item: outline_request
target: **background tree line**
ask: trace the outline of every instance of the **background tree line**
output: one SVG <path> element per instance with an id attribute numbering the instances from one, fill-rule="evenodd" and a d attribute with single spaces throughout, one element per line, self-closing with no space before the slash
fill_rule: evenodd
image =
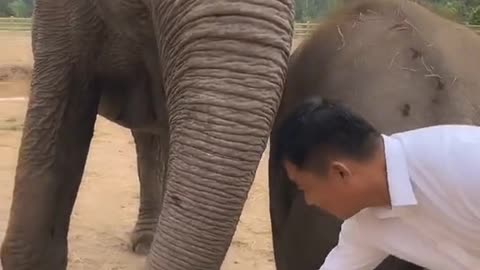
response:
<path id="1" fill-rule="evenodd" d="M 34 2 L 34 0 L 0 0 L 0 17 L 8 17 L 12 16 L 17 17 L 29 17 L 33 14 L 32 13 Z"/>
<path id="2" fill-rule="evenodd" d="M 480 24 L 480 0 L 416 0 L 414 1 L 425 2 L 434 7 L 435 10 L 445 16 L 462 22 L 467 22 L 471 24 Z M 312 21 L 325 16 L 332 10 L 347 1 L 356 1 L 354 0 L 295 0 L 295 20 L 298 22 Z M 30 17 L 32 13 L 34 2 L 36 0 L 0 0 L 0 17 L 7 17 L 11 16 L 18 17 Z"/>
<path id="3" fill-rule="evenodd" d="M 480 25 L 480 0 L 429 0 L 435 6 L 437 10 L 448 17 L 462 21 L 474 25 Z"/>
<path id="4" fill-rule="evenodd" d="M 415 1 L 423 3 L 431 7 L 439 13 L 448 18 L 456 20 L 460 22 L 479 25 L 480 23 L 480 0 L 413 0 Z M 295 20 L 298 22 L 303 22 L 312 21 L 325 16 L 332 10 L 347 1 L 356 1 L 354 0 L 295 0 Z"/>

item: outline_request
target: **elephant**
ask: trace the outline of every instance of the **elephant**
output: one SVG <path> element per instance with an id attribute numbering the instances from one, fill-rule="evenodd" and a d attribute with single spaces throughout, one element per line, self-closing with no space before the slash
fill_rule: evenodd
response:
<path id="1" fill-rule="evenodd" d="M 219 269 L 230 244 L 257 167 L 265 148 L 284 88 L 292 38 L 294 9 L 292 0 L 86 0 L 36 0 L 34 10 L 32 32 L 32 46 L 34 61 L 31 88 L 19 153 L 11 208 L 6 235 L 1 247 L 1 262 L 4 270 L 65 270 L 68 263 L 68 235 L 70 219 L 83 173 L 97 114 L 131 130 L 136 146 L 141 199 L 138 220 L 132 235 L 132 245 L 137 252 L 148 252 L 146 269 L 169 270 Z"/>
<path id="2" fill-rule="evenodd" d="M 457 124 L 480 125 L 480 77 L 478 71 L 480 60 L 480 37 L 465 26 L 438 15 L 428 7 L 414 1 L 396 0 L 352 0 L 327 18 L 293 53 L 289 60 L 286 86 L 270 137 L 269 179 L 270 211 L 275 260 L 278 270 L 308 270 L 319 269 L 329 252 L 337 244 L 341 221 L 319 209 L 305 205 L 303 194 L 288 178 L 283 167 L 276 158 L 276 132 L 288 113 L 300 103 L 308 98 L 325 98 L 340 103 L 368 120 L 384 134 L 389 134 L 422 127 L 441 124 Z M 412 270 L 423 268 L 389 255 L 376 270 Z"/>

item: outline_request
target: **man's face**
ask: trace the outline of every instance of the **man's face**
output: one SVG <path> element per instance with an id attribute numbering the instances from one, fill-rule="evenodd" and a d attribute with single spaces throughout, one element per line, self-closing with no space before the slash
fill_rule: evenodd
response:
<path id="1" fill-rule="evenodd" d="M 360 184 L 362 180 L 367 174 L 368 169 L 360 166 L 352 161 L 341 162 L 337 161 L 330 163 L 325 173 L 321 173 L 310 170 L 300 168 L 290 162 L 286 161 L 285 166 L 289 177 L 304 194 L 306 203 L 309 205 L 318 207 L 343 220 L 348 219 L 363 208 L 362 201 L 362 189 Z"/>

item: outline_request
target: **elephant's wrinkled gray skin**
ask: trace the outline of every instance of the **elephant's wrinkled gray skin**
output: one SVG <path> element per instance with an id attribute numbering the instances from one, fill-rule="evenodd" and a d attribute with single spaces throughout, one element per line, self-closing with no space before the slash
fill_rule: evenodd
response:
<path id="1" fill-rule="evenodd" d="M 303 195 L 288 179 L 282 167 L 275 160 L 275 130 L 288 112 L 303 99 L 313 96 L 318 96 L 340 101 L 368 119 L 385 134 L 437 124 L 461 123 L 480 125 L 480 77 L 478 71 L 480 60 L 480 37 L 465 27 L 441 18 L 415 3 L 399 0 L 357 0 L 333 16 L 315 34 L 310 40 L 305 42 L 295 51 L 290 60 L 287 78 L 287 85 L 271 136 L 270 163 L 270 206 L 276 264 L 278 270 L 313 270 L 319 268 L 330 250 L 336 245 L 341 222 L 317 209 L 305 206 Z M 390 256 L 377 270 L 412 270 L 421 268 Z"/>
<path id="2" fill-rule="evenodd" d="M 293 5 L 291 0 L 221 0 L 213 1 L 185 0 L 37 0 L 33 22 L 32 43 L 35 59 L 31 92 L 16 173 L 14 193 L 8 229 L 1 252 L 3 270 L 65 270 L 67 262 L 67 238 L 70 216 L 81 180 L 97 113 L 132 130 L 137 149 L 142 198 L 138 224 L 132 238 L 139 253 L 146 248 L 156 226 L 156 232 L 147 261 L 148 269 L 180 270 L 189 269 L 219 269 L 230 243 L 257 166 L 265 146 L 283 89 L 293 27 Z"/>

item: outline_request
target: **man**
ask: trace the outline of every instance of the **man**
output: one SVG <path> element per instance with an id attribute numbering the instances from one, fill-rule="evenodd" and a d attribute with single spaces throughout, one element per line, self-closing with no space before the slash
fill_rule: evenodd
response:
<path id="1" fill-rule="evenodd" d="M 432 270 L 471 270 L 480 269 L 480 127 L 463 125 L 445 125 L 428 127 L 399 133 L 389 136 L 381 134 L 368 122 L 340 105 L 326 101 L 312 100 L 301 105 L 283 122 L 278 131 L 278 156 L 282 161 L 289 177 L 303 192 L 307 203 L 319 207 L 344 220 L 337 245 L 326 258 L 321 270 L 372 270 L 390 254 Z"/>

